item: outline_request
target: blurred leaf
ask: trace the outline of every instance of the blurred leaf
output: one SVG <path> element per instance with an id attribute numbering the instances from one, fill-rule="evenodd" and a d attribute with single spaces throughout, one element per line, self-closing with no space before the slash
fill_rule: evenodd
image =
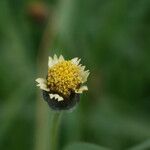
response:
<path id="1" fill-rule="evenodd" d="M 149 150 L 150 148 L 150 140 L 146 140 L 148 141 L 144 141 L 144 142 L 133 147 L 127 150 Z"/>
<path id="2" fill-rule="evenodd" d="M 64 150 L 110 150 L 110 149 L 103 147 L 93 144 L 87 143 L 75 143 L 73 144 L 72 144 L 66 147 Z"/>

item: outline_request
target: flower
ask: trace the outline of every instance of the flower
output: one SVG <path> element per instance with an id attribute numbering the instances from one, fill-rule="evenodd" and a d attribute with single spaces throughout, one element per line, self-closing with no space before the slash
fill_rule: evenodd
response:
<path id="1" fill-rule="evenodd" d="M 86 82 L 89 75 L 89 70 L 86 70 L 85 72 L 85 66 L 83 66 L 80 64 L 79 64 L 81 59 L 75 58 L 74 58 L 70 60 L 65 60 L 63 56 L 61 54 L 58 58 L 57 55 L 54 55 L 54 57 L 49 57 L 48 66 L 48 73 L 46 79 L 42 78 L 37 78 L 36 81 L 39 84 L 37 84 L 43 92 L 43 97 L 48 103 L 51 108 L 55 110 L 64 110 L 72 108 L 79 100 L 79 95 L 88 90 L 88 88 L 86 85 L 82 85 Z"/>

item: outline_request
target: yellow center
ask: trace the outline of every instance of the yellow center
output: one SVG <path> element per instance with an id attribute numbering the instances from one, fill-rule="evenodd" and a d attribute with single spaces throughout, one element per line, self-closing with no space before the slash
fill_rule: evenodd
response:
<path id="1" fill-rule="evenodd" d="M 54 67 L 49 68 L 48 73 L 48 80 L 47 78 L 48 83 L 48 87 L 49 87 L 51 91 L 61 94 L 66 97 L 68 97 L 71 93 L 71 91 L 74 91 L 80 84 L 82 80 L 81 76 L 80 75 L 80 68 L 76 65 L 74 64 L 70 61 L 62 61 L 52 66 Z"/>

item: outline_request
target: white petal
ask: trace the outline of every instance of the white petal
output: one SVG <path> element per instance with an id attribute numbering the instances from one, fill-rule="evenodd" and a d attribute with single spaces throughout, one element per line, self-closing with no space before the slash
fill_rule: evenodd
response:
<path id="1" fill-rule="evenodd" d="M 64 57 L 61 55 L 60 54 L 59 61 L 64 61 Z"/>
<path id="2" fill-rule="evenodd" d="M 82 59 L 78 59 L 77 64 L 78 66 L 79 64 L 81 60 Z"/>
<path id="3" fill-rule="evenodd" d="M 63 101 L 64 100 L 63 97 L 62 97 L 57 94 L 49 94 L 50 98 L 53 99 L 53 98 L 59 101 Z"/>
<path id="4" fill-rule="evenodd" d="M 37 84 L 37 86 L 41 87 L 39 88 L 45 91 L 50 91 L 50 89 L 46 87 L 48 86 L 44 84 Z"/>
<path id="5" fill-rule="evenodd" d="M 37 78 L 35 81 L 40 84 L 43 83 L 47 84 L 45 83 L 47 83 L 46 79 L 42 78 Z"/>
<path id="6" fill-rule="evenodd" d="M 53 94 L 49 94 L 50 99 L 54 98 L 53 97 Z"/>
<path id="7" fill-rule="evenodd" d="M 85 67 L 86 66 L 82 66 L 81 68 L 84 72 Z"/>
<path id="8" fill-rule="evenodd" d="M 86 86 L 82 86 L 77 90 L 76 89 L 75 93 L 83 93 L 83 91 L 87 91 L 88 89 L 88 87 Z"/>
<path id="9" fill-rule="evenodd" d="M 48 65 L 49 68 L 53 66 L 53 59 L 54 58 L 50 57 L 49 56 Z"/>
<path id="10" fill-rule="evenodd" d="M 71 62 L 75 64 L 76 65 L 78 65 L 78 57 L 71 59 Z"/>
<path id="11" fill-rule="evenodd" d="M 53 58 L 53 65 L 57 64 L 58 62 L 58 58 L 56 54 L 55 54 Z"/>
<path id="12" fill-rule="evenodd" d="M 54 61 L 58 61 L 58 58 L 56 54 L 54 54 Z"/>
<path id="13" fill-rule="evenodd" d="M 45 91 L 50 91 L 49 87 L 48 89 L 46 85 L 42 84 L 41 86 L 40 84 L 40 89 L 44 90 Z"/>
<path id="14" fill-rule="evenodd" d="M 84 72 L 85 66 L 82 66 L 81 64 L 77 66 L 81 67 L 80 68 L 80 70 Z"/>
<path id="15" fill-rule="evenodd" d="M 54 63 L 55 65 L 58 61 L 58 58 L 56 54 L 55 54 L 53 58 Z"/>
<path id="16" fill-rule="evenodd" d="M 48 87 L 47 89 L 47 83 L 46 79 L 41 78 L 37 78 L 36 81 L 38 83 L 37 86 L 41 87 L 39 88 L 46 91 L 50 91 Z"/>
<path id="17" fill-rule="evenodd" d="M 82 83 L 86 82 L 88 77 L 90 73 L 88 69 L 87 71 L 81 71 L 82 81 Z"/>
<path id="18" fill-rule="evenodd" d="M 59 59 L 55 53 L 52 59 L 52 57 L 49 57 L 48 66 L 50 68 L 56 64 L 60 61 L 64 60 L 63 56 L 61 55 L 60 55 Z"/>

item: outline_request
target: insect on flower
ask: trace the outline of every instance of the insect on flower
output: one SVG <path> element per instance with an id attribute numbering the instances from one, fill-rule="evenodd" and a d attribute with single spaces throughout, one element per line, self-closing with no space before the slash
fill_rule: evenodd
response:
<path id="1" fill-rule="evenodd" d="M 48 73 L 46 79 L 42 78 L 37 78 L 36 81 L 39 84 L 37 84 L 43 92 L 43 97 L 48 103 L 51 108 L 55 110 L 66 110 L 72 108 L 78 101 L 79 103 L 79 95 L 88 90 L 88 88 L 86 85 L 82 85 L 86 82 L 89 75 L 89 70 L 86 70 L 85 72 L 85 67 L 78 63 L 80 63 L 80 59 L 76 58 L 74 58 L 70 60 L 65 60 L 63 56 L 61 54 L 58 58 L 57 55 L 54 55 L 54 57 L 49 57 L 48 66 Z"/>

